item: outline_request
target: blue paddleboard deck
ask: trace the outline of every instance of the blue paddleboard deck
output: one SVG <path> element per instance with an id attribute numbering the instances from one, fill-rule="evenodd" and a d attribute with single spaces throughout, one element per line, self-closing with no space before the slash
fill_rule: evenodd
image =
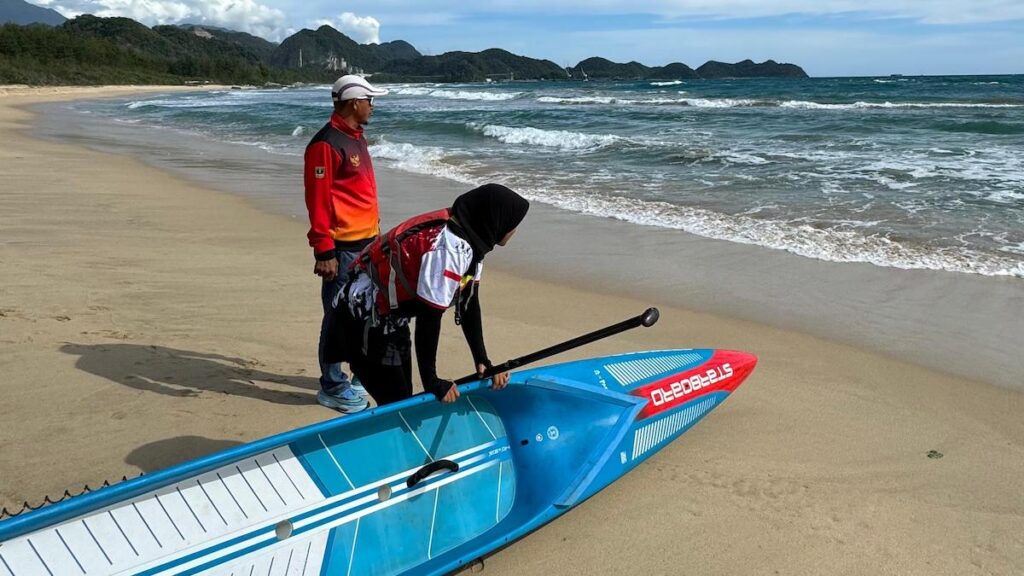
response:
<path id="1" fill-rule="evenodd" d="M 525 535 L 601 490 L 679 436 L 727 398 L 753 369 L 757 359 L 746 353 L 716 350 L 668 350 L 597 358 L 515 372 L 507 390 L 491 391 L 479 383 L 468 385 L 457 402 L 444 405 L 425 395 L 355 415 L 338 418 L 240 446 L 0 522 L 0 576 L 127 575 L 353 575 L 436 574 L 448 572 Z"/>

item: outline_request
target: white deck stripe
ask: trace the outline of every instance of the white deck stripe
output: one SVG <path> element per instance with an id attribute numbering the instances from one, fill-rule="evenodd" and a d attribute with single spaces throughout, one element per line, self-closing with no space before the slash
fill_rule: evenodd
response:
<path id="1" fill-rule="evenodd" d="M 53 576 L 53 572 L 39 553 L 35 546 L 30 539 L 26 539 L 30 547 L 39 561 L 50 575 Z"/>
<path id="2" fill-rule="evenodd" d="M 160 540 L 155 533 L 149 523 L 143 515 L 136 502 L 132 502 L 132 506 L 138 515 L 140 519 L 146 527 L 152 536 L 154 540 L 157 544 L 159 548 L 164 548 Z"/>
<path id="3" fill-rule="evenodd" d="M 195 482 L 218 515 L 218 516 L 225 525 L 225 526 L 229 525 L 227 521 L 214 500 L 198 478 L 197 478 Z"/>
<path id="4" fill-rule="evenodd" d="M 55 529 L 56 534 L 73 559 L 80 570 L 84 574 L 86 573 L 85 569 L 82 564 L 77 557 L 64 538 L 60 533 L 59 530 Z"/>
<path id="5" fill-rule="evenodd" d="M 312 541 L 321 551 L 327 544 L 317 539 L 332 527 L 359 519 L 382 508 L 379 504 L 370 506 L 361 497 L 355 505 L 368 507 L 331 520 L 340 510 L 327 508 L 326 501 L 358 497 L 360 492 L 372 490 L 369 503 L 373 505 L 380 480 L 330 499 L 319 498 L 306 502 L 295 501 L 287 487 L 291 482 L 308 491 L 320 492 L 304 469 L 297 476 L 295 467 L 301 465 L 288 448 L 279 451 L 287 458 L 277 460 L 292 475 L 289 480 L 270 463 L 265 471 L 271 482 L 287 491 L 282 497 L 293 505 L 282 508 L 264 483 L 267 478 L 250 470 L 253 460 L 229 464 L 224 467 L 95 512 L 51 528 L 46 528 L 4 545 L 4 565 L 0 573 L 6 576 L 5 570 L 16 576 L 46 574 L 44 567 L 37 562 L 27 540 L 30 536 L 56 574 L 131 574 L 167 564 L 188 555 L 210 549 L 241 535 L 252 534 L 246 544 L 268 544 L 282 556 L 273 564 L 278 574 L 286 561 L 284 547 L 307 543 L 304 537 L 277 543 L 271 529 L 275 522 L 323 508 L 325 512 L 298 524 L 307 526 L 309 522 L 328 522 L 318 527 Z M 425 487 L 431 490 L 493 465 L 498 461 L 486 462 L 498 441 L 489 441 L 448 456 L 465 468 L 478 465 L 453 478 L 448 476 Z M 251 557 L 243 557 L 211 569 L 209 573 L 226 574 L 245 568 L 257 568 L 256 572 L 262 574 L 267 556 L 254 566 Z M 404 481 L 417 467 L 388 477 L 399 497 L 393 503 L 401 502 L 421 492 L 418 488 L 410 492 Z M 318 573 L 322 559 L 313 550 L 313 558 L 305 560 L 304 569 Z M 219 552 L 195 559 L 194 568 L 224 556 Z M 258 496 L 263 496 L 270 509 L 266 514 L 258 511 Z M 212 532 L 193 540 L 192 536 L 201 533 L 200 523 Z M 188 569 L 190 563 L 173 567 L 173 573 Z M 327 451 L 342 472 L 333 450 Z M 57 570 L 57 564 L 65 560 L 67 569 Z M 510 448 L 502 438 L 501 453 Z M 293 564 L 298 570 L 298 556 L 293 556 Z M 12 547 L 21 540 L 25 549 Z M 219 528 L 226 519 L 232 526 Z M 246 515 L 246 501 L 253 513 Z M 182 520 L 190 515 L 197 522 Z M 37 540 L 52 537 L 52 543 Z M 251 487 L 243 484 L 252 479 Z M 65 538 L 67 547 L 58 539 Z"/>
<path id="6" fill-rule="evenodd" d="M 264 519 L 272 524 L 284 519 L 296 517 L 315 509 L 325 508 L 324 512 L 295 524 L 294 529 L 296 530 L 327 517 L 377 499 L 376 490 L 382 483 L 393 484 L 393 494 L 408 490 L 404 480 L 421 466 L 396 473 L 386 479 L 380 479 L 329 498 Z M 467 459 L 460 463 L 460 467 L 466 467 L 478 462 L 487 457 L 487 452 L 496 445 L 498 441 L 490 441 L 447 456 L 451 460 Z M 132 573 L 166 564 L 196 551 L 197 545 L 179 551 L 174 554 L 152 560 L 144 565 L 133 567 Z M 256 525 L 250 524 L 243 528 L 216 538 L 204 541 L 201 548 L 210 548 L 232 539 L 243 533 L 251 532 Z M 347 504 L 340 508 L 329 508 L 332 504 L 368 490 L 373 490 L 367 495 Z M 237 548 L 233 547 L 219 551 L 216 555 L 207 556 L 200 560 L 205 562 Z M 174 571 L 185 570 L 185 566 L 176 566 Z M 249 539 L 248 546 L 257 540 Z M 349 515 L 349 520 L 355 518 Z"/>
<path id="7" fill-rule="evenodd" d="M 107 561 L 112 567 L 113 562 L 90 528 L 86 522 L 86 519 L 83 518 L 81 521 L 86 530 Z"/>
<path id="8" fill-rule="evenodd" d="M 269 517 L 286 513 L 290 507 L 314 505 L 324 497 L 289 447 L 285 446 L 258 456 L 258 460 L 243 460 L 90 512 L 85 515 L 43 528 L 3 544 L 4 558 L 16 576 L 47 576 L 47 568 L 55 575 L 134 573 L 141 569 L 140 564 L 161 565 L 158 560 L 185 555 L 228 532 L 242 534 L 266 521 Z M 283 551 L 274 564 L 274 574 L 280 574 L 287 556 Z M 317 495 L 302 503 L 295 495 L 303 492 Z M 259 511 L 258 497 L 268 504 L 266 513 Z M 251 470 L 264 461 L 268 467 L 261 473 Z M 37 560 L 33 545 L 46 561 L 46 567 Z M 0 565 L 0 576 L 8 576 L 7 566 Z M 281 498 L 271 493 L 273 487 L 280 488 Z M 252 490 L 244 484 L 247 479 L 252 483 Z M 297 571 L 297 554 L 292 561 Z M 284 506 L 281 499 L 293 505 Z"/>
<path id="9" fill-rule="evenodd" d="M 306 497 L 299 488 L 288 472 L 285 468 L 281 463 L 276 454 L 271 454 L 281 471 L 291 484 L 295 490 L 302 500 L 306 500 Z"/>
<path id="10" fill-rule="evenodd" d="M 317 436 L 323 446 L 327 452 L 330 456 L 332 460 L 347 482 L 349 483 L 351 488 L 356 488 L 352 482 L 329 447 L 327 445 L 322 437 L 319 433 Z"/>
<path id="11" fill-rule="evenodd" d="M 409 490 L 403 481 L 391 487 L 394 494 L 403 490 L 407 491 L 383 502 L 350 513 L 318 528 L 316 534 L 324 534 L 337 527 L 356 521 L 356 528 L 352 540 L 353 555 L 355 548 L 355 540 L 358 536 L 359 520 L 380 510 L 386 508 L 467 477 L 501 462 L 500 460 L 491 460 L 440 480 L 431 485 Z M 173 567 L 169 573 L 177 573 L 189 570 L 217 560 L 233 552 L 262 542 L 275 540 L 272 535 L 267 537 L 256 537 L 222 549 L 201 558 Z M 340 510 L 370 502 L 377 499 L 377 494 L 371 494 L 339 508 L 329 510 L 295 525 L 296 530 L 307 525 L 321 521 L 336 515 Z M 483 454 L 468 459 L 464 465 L 468 466 L 485 459 L 487 455 Z M 269 545 L 271 550 L 281 549 L 287 542 L 277 542 Z M 349 572 L 352 565 L 352 557 L 349 557 Z"/>
<path id="12" fill-rule="evenodd" d="M 268 512 L 262 498 L 260 498 L 253 486 L 246 477 L 246 472 L 242 471 L 242 466 L 237 464 L 233 467 L 239 472 L 239 476 L 233 478 L 241 478 L 243 482 L 249 490 L 249 494 L 252 494 L 256 501 L 263 510 Z"/>
<path id="13" fill-rule="evenodd" d="M 310 541 L 307 547 L 306 554 L 305 558 L 303 562 L 303 566 L 301 576 L 305 576 L 312 546 L 312 541 Z"/>
<path id="14" fill-rule="evenodd" d="M 351 573 L 354 561 L 354 555 L 356 551 L 356 545 L 360 524 L 361 518 L 357 518 L 356 522 L 349 561 L 346 575 L 351 576 Z"/>
<path id="15" fill-rule="evenodd" d="M 678 433 L 704 415 L 716 405 L 716 398 L 708 398 L 695 405 L 689 407 L 684 410 L 645 425 L 634 432 L 634 448 L 633 459 L 638 458 L 659 444 Z"/>
<path id="16" fill-rule="evenodd" d="M 436 522 L 436 517 L 437 507 L 439 499 L 439 488 L 435 492 L 435 499 L 433 509 L 430 532 L 428 542 L 428 559 L 432 559 L 432 544 L 435 530 Z"/>
<path id="17" fill-rule="evenodd" d="M 324 532 L 374 513 L 380 510 L 400 503 L 431 490 L 436 489 L 460 479 L 483 471 L 500 462 L 499 460 L 491 460 L 480 465 L 452 475 L 444 477 L 429 485 L 409 490 L 404 481 L 392 485 L 392 492 L 397 495 L 388 500 L 350 513 L 330 521 L 318 527 L 318 532 Z M 161 573 L 177 573 L 195 568 L 254 545 L 277 539 L 272 535 L 260 535 L 182 564 L 177 565 Z M 312 524 L 321 522 L 347 509 L 355 508 L 378 499 L 375 493 L 358 499 L 339 508 L 330 509 L 295 524 L 293 529 L 298 530 Z M 467 460 L 464 464 L 468 466 L 488 457 L 484 454 Z M 282 542 L 269 545 L 272 549 L 283 546 Z M 161 564 L 171 560 L 162 560 Z"/>
<path id="18" fill-rule="evenodd" d="M 480 420 L 483 424 L 492 437 L 492 439 L 497 439 L 497 437 L 490 427 L 486 422 L 468 394 L 465 397 L 477 415 Z"/>
<path id="19" fill-rule="evenodd" d="M 196 513 L 193 509 L 191 505 L 187 500 L 179 487 L 175 487 L 176 492 L 177 492 L 181 499 L 185 504 L 187 508 L 200 527 L 205 534 L 207 532 L 206 528 Z"/>
<path id="20" fill-rule="evenodd" d="M 126 541 L 134 554 L 139 557 L 139 552 L 129 538 L 114 515 L 112 510 L 108 510 L 107 513 L 110 517 L 119 531 Z"/>
<path id="21" fill-rule="evenodd" d="M 499 465 L 499 470 L 497 487 L 496 508 L 495 522 L 497 523 L 500 519 L 501 485 L 502 487 L 501 481 L 502 477 L 503 463 Z"/>
<path id="22" fill-rule="evenodd" d="M 270 486 L 275 494 L 281 502 L 283 504 L 286 506 L 288 505 L 287 501 L 284 499 L 280 492 L 277 488 L 274 483 L 267 474 L 262 465 L 258 459 L 254 459 L 258 469 L 261 473 L 263 477 L 267 482 Z"/>
<path id="23" fill-rule="evenodd" d="M 401 411 L 397 411 L 398 415 L 409 430 L 413 437 L 422 449 L 427 456 L 432 462 L 434 459 L 419 438 L 417 434 L 408 423 Z"/>
<path id="24" fill-rule="evenodd" d="M 628 386 L 645 379 L 660 375 L 664 375 L 696 362 L 701 358 L 699 354 L 690 352 L 668 356 L 654 357 L 627 360 L 603 366 L 622 386 Z"/>

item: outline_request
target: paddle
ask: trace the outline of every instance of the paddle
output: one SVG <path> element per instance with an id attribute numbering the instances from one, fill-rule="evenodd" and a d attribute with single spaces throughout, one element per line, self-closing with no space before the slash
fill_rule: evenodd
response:
<path id="1" fill-rule="evenodd" d="M 537 361 L 620 333 L 640 326 L 649 327 L 657 322 L 660 314 L 657 308 L 648 308 L 645 312 L 637 316 L 532 353 L 513 359 L 487 369 L 482 376 L 474 373 L 455 380 L 455 384 L 464 384 L 488 378 L 496 374 L 523 366 Z"/>

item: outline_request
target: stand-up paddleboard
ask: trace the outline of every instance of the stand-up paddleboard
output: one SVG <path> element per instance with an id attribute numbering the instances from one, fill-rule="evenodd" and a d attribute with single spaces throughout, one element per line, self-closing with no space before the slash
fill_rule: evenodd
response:
<path id="1" fill-rule="evenodd" d="M 534 530 L 604 488 L 692 426 L 725 399 L 753 370 L 757 358 L 742 352 L 702 349 L 632 353 L 513 372 L 507 389 L 495 392 L 479 381 L 460 387 L 461 397 L 454 404 L 442 404 L 430 396 L 419 396 L 388 406 L 332 420 L 250 443 L 0 522 L 0 576 L 216 574 L 226 576 L 441 574 L 452 571 Z"/>

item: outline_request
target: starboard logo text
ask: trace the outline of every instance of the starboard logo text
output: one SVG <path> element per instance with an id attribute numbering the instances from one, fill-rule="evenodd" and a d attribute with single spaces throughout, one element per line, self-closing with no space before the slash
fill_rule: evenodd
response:
<path id="1" fill-rule="evenodd" d="M 729 378 L 733 375 L 734 371 L 729 363 L 723 363 L 722 365 L 709 369 L 702 373 L 698 373 L 665 386 L 651 390 L 650 397 L 655 406 L 660 406 L 666 403 L 702 389 Z"/>

